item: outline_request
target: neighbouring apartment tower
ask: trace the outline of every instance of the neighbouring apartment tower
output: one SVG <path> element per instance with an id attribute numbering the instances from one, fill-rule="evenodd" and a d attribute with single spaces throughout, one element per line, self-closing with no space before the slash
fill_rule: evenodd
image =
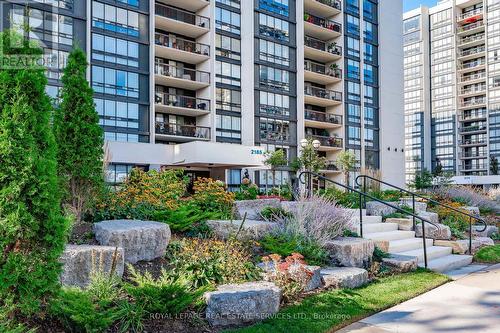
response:
<path id="1" fill-rule="evenodd" d="M 431 171 L 441 170 L 454 174 L 455 183 L 485 185 L 500 184 L 500 177 L 495 163 L 500 157 L 500 0 L 444 0 L 431 8 L 423 7 L 404 13 L 404 87 L 406 166 L 406 177 L 409 182 L 416 173 L 425 169 Z"/>
<path id="2" fill-rule="evenodd" d="M 400 185 L 404 184 L 403 95 L 402 2 L 392 0 L 149 0 L 40 0 L 22 1 L 6 0 L 2 5 L 2 27 L 18 28 L 27 23 L 32 29 L 26 35 L 39 41 L 50 56 L 48 93 L 55 98 L 60 88 L 60 75 L 70 48 L 75 44 L 85 49 L 90 63 L 88 78 L 95 92 L 95 101 L 107 142 L 110 182 L 120 182 L 134 166 L 146 169 L 184 168 L 191 177 L 207 176 L 225 181 L 231 189 L 237 189 L 246 170 L 257 184 L 264 190 L 273 183 L 271 174 L 262 164 L 264 152 L 283 149 L 291 162 L 300 152 L 302 138 L 312 138 L 321 141 L 318 153 L 330 161 L 323 173 L 336 180 L 343 179 L 335 162 L 338 153 L 345 149 L 354 152 L 358 160 L 358 172 L 378 171 L 384 180 Z M 277 172 L 276 185 L 285 184 L 295 176 L 290 167 Z"/>

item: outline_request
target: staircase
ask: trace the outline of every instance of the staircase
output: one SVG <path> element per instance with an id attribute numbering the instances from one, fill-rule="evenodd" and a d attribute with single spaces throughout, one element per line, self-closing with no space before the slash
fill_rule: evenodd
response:
<path id="1" fill-rule="evenodd" d="M 392 254 L 404 255 L 417 257 L 419 266 L 425 267 L 424 259 L 423 242 L 422 238 L 415 237 L 415 231 L 408 231 L 398 230 L 399 226 L 397 223 L 384 223 L 381 216 L 371 216 L 363 215 L 363 238 L 370 239 L 376 241 L 388 241 L 389 245 L 388 252 Z M 469 255 L 458 255 L 452 254 L 452 247 L 434 246 L 434 240 L 427 238 L 426 241 L 428 264 L 429 269 L 439 272 L 447 272 L 470 264 L 473 258 Z M 352 218 L 353 222 L 357 225 L 357 231 L 359 234 L 359 215 Z"/>

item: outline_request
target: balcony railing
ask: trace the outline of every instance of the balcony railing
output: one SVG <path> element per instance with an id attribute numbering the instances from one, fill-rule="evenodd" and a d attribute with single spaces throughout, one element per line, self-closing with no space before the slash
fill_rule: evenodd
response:
<path id="1" fill-rule="evenodd" d="M 468 151 L 464 152 L 459 152 L 458 156 L 460 157 L 458 158 L 483 158 L 487 157 L 488 153 L 486 152 L 477 152 Z"/>
<path id="2" fill-rule="evenodd" d="M 467 112 L 463 114 L 459 114 L 459 121 L 466 121 L 470 120 L 486 118 L 487 116 L 487 112 L 485 111 L 474 111 L 472 112 Z"/>
<path id="3" fill-rule="evenodd" d="M 337 45 L 335 44 L 337 43 L 329 43 L 322 41 L 318 39 L 307 36 L 304 37 L 304 45 L 318 50 L 330 53 L 334 55 L 342 56 L 342 47 Z"/>
<path id="4" fill-rule="evenodd" d="M 326 161 L 326 165 L 325 170 L 332 171 L 340 171 L 340 168 L 337 162 L 338 161 Z"/>
<path id="5" fill-rule="evenodd" d="M 289 133 L 287 132 L 282 132 L 269 130 L 269 131 L 263 130 L 265 131 L 260 131 L 260 136 L 261 140 L 267 141 L 280 142 L 288 142 L 290 137 Z"/>
<path id="6" fill-rule="evenodd" d="M 470 24 L 463 26 L 459 26 L 458 28 L 458 32 L 464 32 L 478 28 L 484 26 L 484 22 L 483 21 L 479 21 L 472 24 Z"/>
<path id="7" fill-rule="evenodd" d="M 485 92 L 486 90 L 486 86 L 482 85 L 484 86 L 473 86 L 465 88 L 463 88 L 460 90 L 460 94 L 465 95 L 463 94 L 468 94 Z"/>
<path id="8" fill-rule="evenodd" d="M 194 25 L 205 28 L 210 28 L 210 19 L 207 17 L 199 15 L 172 7 L 163 5 L 156 2 L 155 7 L 155 13 L 160 16 L 189 24 Z"/>
<path id="9" fill-rule="evenodd" d="M 312 86 L 305 86 L 304 91 L 305 95 L 310 96 L 326 99 L 328 99 L 334 101 L 342 102 L 342 92 L 334 91 Z"/>
<path id="10" fill-rule="evenodd" d="M 463 45 L 472 42 L 477 41 L 484 40 L 485 35 L 484 33 L 480 33 L 482 34 L 473 35 L 465 37 L 459 40 L 459 45 Z"/>
<path id="11" fill-rule="evenodd" d="M 198 98 L 194 97 L 171 94 L 165 93 L 155 93 L 155 103 L 167 106 L 185 108 L 202 111 L 210 111 L 210 100 L 206 99 Z"/>
<path id="12" fill-rule="evenodd" d="M 210 46 L 208 45 L 192 41 L 181 38 L 175 36 L 158 33 L 155 33 L 155 44 L 187 52 L 192 53 L 209 56 L 210 54 Z"/>
<path id="13" fill-rule="evenodd" d="M 155 65 L 155 74 L 172 77 L 179 79 L 190 80 L 190 81 L 206 83 L 210 83 L 210 73 L 182 67 L 178 67 L 173 65 L 160 63 L 157 62 Z"/>
<path id="14" fill-rule="evenodd" d="M 156 130 L 156 134 L 184 137 L 196 138 L 198 139 L 209 140 L 210 138 L 210 128 L 206 127 L 191 125 L 186 125 L 176 124 L 165 122 L 159 122 L 157 121 L 155 126 Z"/>
<path id="15" fill-rule="evenodd" d="M 340 115 L 331 114 L 323 112 L 315 111 L 306 109 L 305 112 L 305 119 L 308 120 L 327 123 L 339 125 L 342 125 L 342 116 Z"/>
<path id="16" fill-rule="evenodd" d="M 461 69 L 469 69 L 485 65 L 485 60 L 481 60 L 479 61 L 478 60 L 474 61 L 465 63 L 459 64 L 458 68 Z"/>
<path id="17" fill-rule="evenodd" d="M 341 33 L 342 29 L 342 25 L 339 23 L 329 19 L 317 17 L 317 16 L 308 13 L 304 13 L 304 21 L 324 28 L 333 31 L 340 33 Z"/>
<path id="18" fill-rule="evenodd" d="M 341 0 L 315 0 L 318 2 L 326 5 L 339 10 L 342 10 Z"/>
<path id="19" fill-rule="evenodd" d="M 487 142 L 485 138 L 474 138 L 470 139 L 465 139 L 459 140 L 459 145 L 479 145 L 486 144 Z"/>
<path id="20" fill-rule="evenodd" d="M 321 146 L 338 148 L 342 148 L 343 146 L 343 138 L 325 136 L 313 135 L 308 135 L 308 137 L 314 140 L 318 140 L 320 142 Z"/>
<path id="21" fill-rule="evenodd" d="M 487 126 L 485 125 L 472 125 L 474 126 L 469 126 L 459 127 L 459 132 L 462 133 L 474 132 L 481 131 L 485 131 L 487 130 Z"/>
<path id="22" fill-rule="evenodd" d="M 481 47 L 476 47 L 471 49 L 463 50 L 459 52 L 459 56 L 463 57 L 466 56 L 472 55 L 480 53 L 485 52 L 486 49 L 485 46 L 479 46 Z"/>
<path id="23" fill-rule="evenodd" d="M 330 76 L 335 77 L 341 79 L 342 77 L 342 70 L 338 68 L 330 66 L 327 66 L 323 64 L 314 62 L 307 60 L 304 63 L 304 69 L 307 71 L 311 71 L 316 73 Z"/>
<path id="24" fill-rule="evenodd" d="M 470 75 L 462 75 L 460 78 L 460 82 L 463 83 L 467 82 L 481 79 L 486 78 L 486 73 L 484 72 L 480 72 L 482 73 L 477 73 Z"/>
<path id="25" fill-rule="evenodd" d="M 475 106 L 483 104 L 487 103 L 486 102 L 486 98 L 475 98 L 477 99 L 466 100 L 468 101 L 463 101 L 458 105 L 461 107 L 468 107 Z"/>
<path id="26" fill-rule="evenodd" d="M 467 171 L 482 170 L 486 170 L 488 167 L 489 166 L 485 163 L 479 163 L 481 164 L 463 165 L 464 164 L 460 165 L 459 166 L 460 171 Z"/>
<path id="27" fill-rule="evenodd" d="M 483 13 L 483 8 L 480 8 L 460 14 L 457 16 L 457 20 L 460 21 L 476 16 L 482 15 Z"/>

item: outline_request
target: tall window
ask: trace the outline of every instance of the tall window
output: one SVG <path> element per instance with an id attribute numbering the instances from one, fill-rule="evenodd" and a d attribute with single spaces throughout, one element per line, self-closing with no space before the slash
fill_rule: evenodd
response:
<path id="1" fill-rule="evenodd" d="M 230 32 L 239 35 L 240 33 L 240 14 L 229 10 L 218 7 L 216 7 L 215 20 L 216 24 L 216 28 L 221 30 Z"/>

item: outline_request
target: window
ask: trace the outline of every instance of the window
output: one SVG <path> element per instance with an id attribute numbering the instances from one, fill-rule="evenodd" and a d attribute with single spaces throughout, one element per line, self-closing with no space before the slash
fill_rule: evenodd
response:
<path id="1" fill-rule="evenodd" d="M 348 59 L 347 64 L 347 78 L 352 79 L 359 80 L 360 78 L 360 66 L 359 61 L 351 60 L 353 59 Z"/>
<path id="2" fill-rule="evenodd" d="M 134 37 L 139 37 L 139 14 L 136 12 L 101 3 L 93 0 L 92 11 L 92 23 L 93 27 L 110 31 Z"/>
<path id="3" fill-rule="evenodd" d="M 241 84 L 241 65 L 220 61 L 216 61 L 216 82 L 224 84 L 234 85 L 239 87 Z"/>
<path id="4" fill-rule="evenodd" d="M 355 13 L 359 13 L 359 0 L 346 0 L 346 9 L 351 12 Z"/>
<path id="5" fill-rule="evenodd" d="M 139 43 L 134 42 L 94 33 L 92 35 L 92 59 L 107 62 L 114 63 L 126 66 L 135 67 L 139 67 Z"/>
<path id="6" fill-rule="evenodd" d="M 359 127 L 352 126 L 348 126 L 348 144 L 357 146 L 361 145 L 361 128 Z"/>
<path id="7" fill-rule="evenodd" d="M 364 79 L 365 83 L 374 84 L 378 83 L 377 82 L 377 68 L 371 65 L 365 63 L 364 66 Z"/>
<path id="8" fill-rule="evenodd" d="M 229 111 L 236 112 L 241 112 L 241 93 L 240 91 L 222 88 L 216 88 L 216 108 L 219 110 Z"/>
<path id="9" fill-rule="evenodd" d="M 275 13 L 281 15 L 285 16 L 289 16 L 289 5 L 288 0 L 259 0 L 259 7 L 260 9 Z"/>
<path id="10" fill-rule="evenodd" d="M 365 48 L 364 55 L 364 60 L 367 62 L 376 63 L 378 58 L 377 49 L 377 47 L 373 46 L 374 45 L 368 43 L 364 43 Z"/>
<path id="11" fill-rule="evenodd" d="M 100 125 L 105 126 L 134 129 L 139 129 L 139 105 L 135 103 L 129 103 L 95 98 L 94 100 L 96 107 L 96 111 L 100 117 L 99 121 Z"/>
<path id="12" fill-rule="evenodd" d="M 412 18 L 404 20 L 403 27 L 403 34 L 405 34 L 416 31 L 416 30 L 420 30 L 420 16 L 417 16 Z"/>
<path id="13" fill-rule="evenodd" d="M 276 39 L 280 41 L 284 41 L 289 42 L 289 24 L 287 21 L 283 20 L 261 13 L 259 16 L 259 33 L 264 36 Z"/>
<path id="14" fill-rule="evenodd" d="M 106 178 L 106 182 L 112 184 L 117 184 L 122 183 L 125 181 L 129 174 L 135 166 L 134 165 L 126 164 L 111 164 L 107 166 Z"/>
<path id="15" fill-rule="evenodd" d="M 96 66 L 92 66 L 92 86 L 95 92 L 98 93 L 108 94 L 122 96 L 133 98 L 139 98 L 139 75 L 140 74 Z"/>
<path id="16" fill-rule="evenodd" d="M 239 39 L 219 34 L 216 34 L 216 55 L 236 60 L 241 60 L 241 42 Z"/>
<path id="17" fill-rule="evenodd" d="M 278 69 L 266 66 L 260 65 L 260 69 L 259 71 L 260 77 L 260 81 L 259 79 L 260 84 L 270 88 L 286 91 L 290 91 L 290 87 L 289 83 L 290 81 L 289 72 L 285 70 Z"/>
<path id="18" fill-rule="evenodd" d="M 216 3 L 219 3 L 224 4 L 228 6 L 230 6 L 237 9 L 240 9 L 240 0 L 216 0 Z"/>
<path id="19" fill-rule="evenodd" d="M 262 114 L 274 115 L 285 116 L 289 116 L 290 112 L 290 105 L 289 96 L 279 94 L 270 92 L 260 91 L 259 102 L 259 112 Z"/>
<path id="20" fill-rule="evenodd" d="M 280 65 L 289 66 L 290 62 L 290 51 L 288 46 L 260 39 L 260 49 L 259 58 L 264 61 L 269 62 L 275 63 Z"/>
<path id="21" fill-rule="evenodd" d="M 69 10 L 73 10 L 74 2 L 74 0 L 31 0 L 36 2 L 49 4 L 56 7 Z"/>
<path id="22" fill-rule="evenodd" d="M 347 32 L 348 33 L 356 35 L 359 35 L 360 31 L 360 25 L 359 18 L 355 17 L 351 15 L 347 15 L 347 22 L 346 26 Z"/>
<path id="23" fill-rule="evenodd" d="M 348 122 L 353 123 L 360 124 L 361 120 L 361 107 L 358 105 L 351 104 L 347 104 L 347 110 Z"/>
<path id="24" fill-rule="evenodd" d="M 377 39 L 376 28 L 377 30 L 376 25 L 373 24 L 369 22 L 364 21 L 363 23 L 364 25 L 364 38 L 367 40 L 372 42 L 376 42 Z"/>
<path id="25" fill-rule="evenodd" d="M 235 12 L 230 11 L 222 8 L 216 7 L 216 12 L 215 16 L 216 28 L 221 30 L 230 32 L 239 35 L 240 33 L 240 14 Z"/>
<path id="26" fill-rule="evenodd" d="M 237 116 L 220 115 L 216 115 L 216 134 L 218 137 L 236 139 L 241 139 L 241 117 Z"/>
<path id="27" fill-rule="evenodd" d="M 372 21 L 376 21 L 377 19 L 377 5 L 367 0 L 364 0 L 363 3 L 363 14 L 364 18 L 365 18 Z"/>
<path id="28" fill-rule="evenodd" d="M 378 89 L 370 86 L 366 86 L 365 84 L 364 89 L 364 101 L 366 104 L 377 105 L 378 103 Z"/>
<path id="29" fill-rule="evenodd" d="M 358 102 L 361 100 L 360 93 L 360 84 L 355 82 L 347 81 L 347 96 L 348 100 L 350 100 Z"/>
<path id="30" fill-rule="evenodd" d="M 259 129 L 260 139 L 264 141 L 281 142 L 287 142 L 289 139 L 289 121 L 267 118 L 261 117 L 259 120 Z"/>
<path id="31" fill-rule="evenodd" d="M 358 58 L 360 57 L 360 43 L 359 39 L 356 39 L 351 37 L 347 37 L 347 54 L 350 56 Z"/>

